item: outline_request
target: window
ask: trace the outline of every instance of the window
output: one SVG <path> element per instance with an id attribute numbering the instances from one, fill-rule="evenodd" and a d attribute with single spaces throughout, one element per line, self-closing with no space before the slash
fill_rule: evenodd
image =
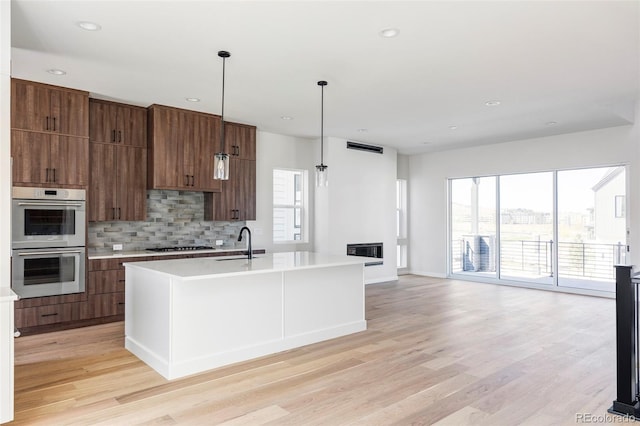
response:
<path id="1" fill-rule="evenodd" d="M 397 268 L 407 268 L 407 196 L 407 181 L 403 179 L 398 179 L 396 185 L 397 198 L 396 201 L 396 219 L 397 241 Z"/>
<path id="2" fill-rule="evenodd" d="M 623 195 L 616 195 L 615 198 L 615 218 L 624 218 L 625 216 L 625 212 L 626 208 L 625 203 L 625 196 Z"/>
<path id="3" fill-rule="evenodd" d="M 273 238 L 274 242 L 294 242 L 306 240 L 306 214 L 305 210 L 306 192 L 306 171 L 300 170 L 294 170 L 274 169 L 273 174 Z"/>
<path id="4" fill-rule="evenodd" d="M 548 286 L 594 291 L 614 292 L 615 288 L 614 264 L 625 256 L 627 221 L 625 217 L 626 166 L 618 166 L 546 171 L 479 177 L 449 179 L 449 271 L 452 276 L 474 276 L 490 282 L 506 283 L 521 282 L 541 288 Z"/>

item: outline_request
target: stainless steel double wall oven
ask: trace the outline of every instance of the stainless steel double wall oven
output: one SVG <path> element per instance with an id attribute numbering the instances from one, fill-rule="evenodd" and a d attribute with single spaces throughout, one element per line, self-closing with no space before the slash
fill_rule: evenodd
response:
<path id="1" fill-rule="evenodd" d="M 12 203 L 12 288 L 22 298 L 47 296 L 83 292 L 85 288 L 86 200 L 86 190 L 50 188 L 14 187 Z"/>

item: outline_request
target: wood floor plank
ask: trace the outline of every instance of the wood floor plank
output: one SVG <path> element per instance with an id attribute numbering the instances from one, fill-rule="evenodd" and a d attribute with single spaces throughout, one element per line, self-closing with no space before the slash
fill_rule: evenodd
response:
<path id="1" fill-rule="evenodd" d="M 112 323 L 72 330 L 22 337 L 15 340 L 15 425 L 192 425 L 386 425 L 425 424 L 454 425 L 575 424 L 577 412 L 603 416 L 615 397 L 615 305 L 613 300 L 461 281 L 407 275 L 395 282 L 366 286 L 367 331 L 216 369 L 173 381 L 166 380 L 124 349 L 124 323 Z"/>

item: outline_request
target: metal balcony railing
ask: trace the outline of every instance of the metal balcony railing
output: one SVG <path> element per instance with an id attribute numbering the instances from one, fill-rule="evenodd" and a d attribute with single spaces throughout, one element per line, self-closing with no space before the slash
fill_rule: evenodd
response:
<path id="1" fill-rule="evenodd" d="M 614 265 L 623 263 L 626 246 L 621 243 L 609 244 L 562 242 L 530 240 L 500 240 L 500 262 L 501 274 L 506 275 L 513 274 L 551 277 L 554 275 L 553 262 L 554 251 L 557 251 L 559 276 L 569 278 L 582 278 L 611 281 L 615 279 Z M 496 247 L 493 236 L 466 236 L 452 243 L 460 249 L 454 250 L 453 257 L 454 271 L 485 272 L 495 272 L 494 260 Z"/>

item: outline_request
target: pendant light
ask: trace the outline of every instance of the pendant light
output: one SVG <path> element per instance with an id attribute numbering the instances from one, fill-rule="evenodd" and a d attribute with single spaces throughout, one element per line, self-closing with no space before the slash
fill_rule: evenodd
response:
<path id="1" fill-rule="evenodd" d="M 321 88 L 321 161 L 319 165 L 316 165 L 316 186 L 319 187 L 328 186 L 328 166 L 323 163 L 323 156 L 324 152 L 323 147 L 324 142 L 323 127 L 323 118 L 324 108 L 323 103 L 324 91 L 324 87 L 328 84 L 327 81 L 318 81 L 317 83 Z"/>
<path id="2" fill-rule="evenodd" d="M 222 84 L 222 103 L 221 114 L 220 137 L 220 152 L 216 153 L 214 157 L 214 169 L 213 180 L 229 180 L 229 155 L 223 151 L 225 151 L 224 110 L 224 100 L 225 78 L 225 70 L 226 58 L 230 58 L 230 53 L 226 51 L 219 51 L 217 55 L 223 59 Z"/>

